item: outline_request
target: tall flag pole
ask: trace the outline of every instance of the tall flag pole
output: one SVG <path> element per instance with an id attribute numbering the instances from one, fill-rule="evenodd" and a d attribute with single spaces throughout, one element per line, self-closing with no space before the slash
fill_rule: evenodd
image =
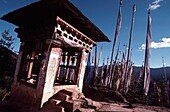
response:
<path id="1" fill-rule="evenodd" d="M 163 68 L 164 76 L 164 80 L 167 81 L 166 69 L 165 68 L 164 57 L 162 57 Z"/>
<path id="2" fill-rule="evenodd" d="M 102 54 L 103 48 L 104 45 L 102 44 L 99 55 L 97 65 L 99 65 Z"/>
<path id="3" fill-rule="evenodd" d="M 167 99 L 166 97 L 167 101 L 166 100 L 168 108 L 170 104 L 170 99 L 169 101 L 170 97 L 169 99 L 170 92 L 169 94 L 170 90 L 169 85 L 169 80 L 167 78 L 166 83 L 166 93 Z"/>
<path id="4" fill-rule="evenodd" d="M 127 45 L 127 44 L 122 45 L 126 48 L 125 49 L 124 54 L 126 58 Z"/>
<path id="5" fill-rule="evenodd" d="M 131 50 L 130 52 L 131 48 L 132 38 L 132 32 L 133 34 L 132 30 L 133 32 L 134 20 L 134 16 L 136 9 L 136 5 L 133 5 L 133 9 L 132 18 L 131 26 L 130 33 L 129 43 L 128 48 L 127 60 L 127 64 L 129 62 L 130 54 Z"/>
<path id="6" fill-rule="evenodd" d="M 101 75 L 101 82 L 99 83 L 103 84 L 103 77 L 105 64 L 105 57 L 103 60 L 102 70 Z"/>
<path id="7" fill-rule="evenodd" d="M 98 75 L 97 66 L 97 46 L 95 46 L 95 52 L 94 65 L 94 69 L 93 74 L 94 72 L 93 79 L 93 84 L 95 84 L 96 76 Z"/>
<path id="8" fill-rule="evenodd" d="M 121 26 L 122 19 L 121 8 L 122 4 L 122 0 L 120 0 L 120 3 L 119 8 L 117 21 L 115 34 L 114 39 L 112 50 L 110 62 L 109 73 L 109 75 L 113 74 L 110 72 L 112 72 L 112 68 L 113 58 L 114 50 L 118 36 Z M 110 76 L 110 78 L 111 78 L 111 77 Z"/>
<path id="9" fill-rule="evenodd" d="M 165 93 L 165 98 L 164 96 L 165 99 L 164 100 L 166 101 L 166 105 L 169 106 L 169 80 L 167 78 L 166 69 L 165 68 L 164 57 L 162 57 L 163 69 L 164 74 L 163 79 L 164 77 L 165 89 L 164 87 Z"/>
<path id="10" fill-rule="evenodd" d="M 143 63 L 142 65 L 139 72 L 136 82 L 136 89 L 139 85 L 140 81 L 143 74 Z"/>
<path id="11" fill-rule="evenodd" d="M 119 51 L 120 43 L 119 43 L 116 56 L 115 59 L 115 60 L 111 74 L 112 73 L 111 75 L 109 88 L 110 87 L 111 89 L 113 85 L 113 83 L 114 74 L 118 60 L 119 56 Z"/>
<path id="12" fill-rule="evenodd" d="M 131 59 L 132 59 L 132 50 L 131 48 L 131 52 L 129 60 L 129 66 L 127 72 L 127 81 L 125 89 L 126 87 L 125 92 L 126 94 L 128 92 L 131 81 L 131 79 L 133 71 L 133 63 Z"/>
<path id="13" fill-rule="evenodd" d="M 127 75 L 127 77 L 128 75 L 126 84 L 125 89 L 125 94 L 127 94 L 127 92 L 128 92 L 131 81 L 132 74 L 133 70 L 133 64 L 131 62 L 128 68 Z"/>
<path id="14" fill-rule="evenodd" d="M 127 60 L 125 72 L 125 79 L 124 86 L 125 84 L 124 90 L 126 86 L 127 88 L 128 84 L 128 76 L 129 78 L 128 74 L 129 64 L 130 58 L 130 54 L 131 50 L 130 52 L 131 48 L 132 38 L 132 34 L 134 23 L 134 16 L 136 9 L 136 5 L 133 5 L 132 19 L 131 24 L 130 35 L 128 49 Z M 126 93 L 125 92 L 125 94 L 126 94 Z"/>
<path id="15" fill-rule="evenodd" d="M 85 83 L 89 84 L 87 83 L 89 83 L 89 79 L 91 79 L 91 53 L 89 53 L 88 57 L 86 70 L 85 75 L 86 73 L 85 79 Z"/>
<path id="16" fill-rule="evenodd" d="M 123 92 L 124 88 L 123 90 L 124 85 L 125 75 L 126 61 L 125 53 L 123 53 L 122 56 L 121 69 L 121 78 L 120 82 L 121 80 L 119 90 L 122 94 Z"/>
<path id="17" fill-rule="evenodd" d="M 104 79 L 104 86 L 107 86 L 108 78 L 109 65 L 109 57 L 108 55 L 107 62 L 105 72 L 104 76 L 105 74 Z"/>
<path id="18" fill-rule="evenodd" d="M 125 94 L 127 94 L 127 92 L 128 92 L 131 81 L 132 74 L 133 70 L 133 64 L 131 60 L 132 55 L 132 51 L 131 49 L 131 54 L 129 60 L 129 65 L 127 65 L 128 67 L 127 74 L 126 72 L 127 76 L 127 80 L 125 90 Z"/>
<path id="19" fill-rule="evenodd" d="M 95 71 L 96 71 L 95 78 L 95 85 L 97 82 L 97 78 L 99 74 L 98 72 L 98 68 L 101 56 L 102 56 L 103 44 L 102 44 L 99 55 L 97 59 L 97 61 Z"/>
<path id="20" fill-rule="evenodd" d="M 144 74 L 143 72 L 144 76 L 143 74 L 144 78 L 144 84 L 143 89 L 144 95 L 146 95 L 147 97 L 148 94 L 150 82 L 150 62 L 149 64 L 150 60 L 150 54 L 151 40 L 151 32 L 150 28 L 151 24 L 150 9 L 148 11 L 148 23 L 147 28 L 146 43 L 145 55 L 144 68 Z"/>

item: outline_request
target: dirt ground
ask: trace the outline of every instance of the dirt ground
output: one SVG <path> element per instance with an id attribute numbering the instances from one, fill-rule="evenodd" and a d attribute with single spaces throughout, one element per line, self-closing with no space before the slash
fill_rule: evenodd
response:
<path id="1" fill-rule="evenodd" d="M 108 89 L 106 88 L 100 88 L 100 89 L 96 87 L 97 88 L 93 87 L 94 88 L 85 87 L 84 91 L 83 92 L 85 96 L 95 101 L 97 101 L 101 103 L 102 105 L 102 107 L 95 112 L 170 112 L 170 108 L 168 108 L 157 106 L 151 106 L 144 104 L 140 104 L 138 103 L 132 104 L 127 101 L 126 103 L 123 98 L 113 92 L 108 91 Z"/>
<path id="2" fill-rule="evenodd" d="M 129 105 L 124 103 L 112 102 L 114 103 L 109 102 L 111 103 L 107 102 L 100 102 L 102 105 L 102 107 L 98 110 L 95 112 L 170 112 L 170 109 L 164 107 L 154 106 L 150 106 L 139 104 L 132 104 L 132 107 L 129 107 Z"/>
<path id="3" fill-rule="evenodd" d="M 98 88 L 92 87 L 94 88 L 85 88 L 83 91 L 83 92 L 86 97 L 98 102 L 101 104 L 101 107 L 95 111 L 98 112 L 170 112 L 170 108 L 168 108 L 157 106 L 151 106 L 144 104 L 136 103 L 132 104 L 127 101 L 124 100 L 120 95 L 115 93 L 114 91 L 110 91 L 106 88 Z M 3 102 L 0 102 L 0 112 L 27 112 L 25 108 L 25 110 L 18 110 L 17 107 L 12 106 L 7 103 Z M 88 112 L 90 111 L 85 111 Z M 91 110 L 90 112 L 92 112 Z"/>

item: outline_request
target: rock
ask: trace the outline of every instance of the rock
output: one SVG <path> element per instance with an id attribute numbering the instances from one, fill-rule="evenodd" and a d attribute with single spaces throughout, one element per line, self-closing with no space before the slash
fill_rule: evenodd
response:
<path id="1" fill-rule="evenodd" d="M 79 93 L 78 95 L 78 99 L 82 99 L 85 98 L 84 94 L 83 93 Z"/>
<path id="2" fill-rule="evenodd" d="M 41 110 L 38 112 L 65 112 L 64 109 L 64 107 L 60 106 L 53 105 L 50 103 L 46 103 L 48 104 L 45 104 Z M 23 110 L 23 112 L 24 112 L 24 111 Z"/>
<path id="3" fill-rule="evenodd" d="M 63 89 L 65 90 L 61 90 L 60 93 L 63 93 L 69 96 L 73 99 L 78 99 L 80 92 L 74 89 Z"/>
<path id="4" fill-rule="evenodd" d="M 114 95 L 115 101 L 117 101 L 126 103 L 130 103 L 122 96 L 123 95 L 118 92 L 116 90 L 114 93 L 115 97 Z"/>
<path id="5" fill-rule="evenodd" d="M 80 108 L 74 111 L 75 112 L 96 112 L 94 111 L 96 110 L 92 109 Z"/>
<path id="6" fill-rule="evenodd" d="M 54 109 L 55 107 L 55 111 L 51 111 L 54 112 L 65 112 L 64 109 L 64 107 L 60 106 L 55 106 Z M 49 112 L 48 109 L 47 112 Z"/>
<path id="7" fill-rule="evenodd" d="M 64 107 L 60 106 L 56 106 L 56 111 L 54 112 L 65 112 L 64 109 Z"/>
<path id="8" fill-rule="evenodd" d="M 57 99 L 62 101 L 63 102 L 67 100 L 70 100 L 72 98 L 70 96 L 64 93 L 60 92 L 59 93 Z"/>
<path id="9" fill-rule="evenodd" d="M 64 107 L 66 112 L 74 112 L 76 109 L 81 108 L 82 101 L 80 100 L 67 100 L 69 101 L 64 101 L 63 104 Z"/>
<path id="10" fill-rule="evenodd" d="M 98 102 L 94 101 L 92 101 L 92 106 L 96 107 L 96 110 L 100 109 L 102 106 L 102 104 Z"/>
<path id="11" fill-rule="evenodd" d="M 87 105 L 93 105 L 93 103 L 91 99 L 87 98 L 83 98 L 83 100 L 85 100 Z"/>
<path id="12" fill-rule="evenodd" d="M 50 99 L 50 103 L 53 105 L 57 105 L 62 102 L 61 101 L 61 100 L 54 99 Z"/>

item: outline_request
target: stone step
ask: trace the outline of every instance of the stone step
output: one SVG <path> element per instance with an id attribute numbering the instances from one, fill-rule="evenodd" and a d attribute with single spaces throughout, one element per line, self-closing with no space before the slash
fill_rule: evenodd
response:
<path id="1" fill-rule="evenodd" d="M 57 98 L 57 99 L 62 101 L 63 102 L 71 99 L 72 98 L 68 95 L 64 93 L 60 92 L 59 91 Z"/>
<path id="2" fill-rule="evenodd" d="M 61 102 L 61 100 L 54 99 L 50 99 L 50 103 L 55 106 L 55 105 L 59 105 Z"/>
<path id="3" fill-rule="evenodd" d="M 84 100 L 78 99 L 74 100 L 70 100 L 63 102 L 63 106 L 64 106 L 66 112 L 74 112 L 76 109 L 81 108 L 81 107 L 84 102 Z"/>
<path id="4" fill-rule="evenodd" d="M 96 107 L 95 108 L 95 110 L 97 110 L 101 108 L 102 106 L 102 104 L 98 102 L 94 101 L 92 101 L 92 106 Z"/>
<path id="5" fill-rule="evenodd" d="M 62 100 L 62 101 L 70 99 L 70 100 L 73 99 L 81 99 L 85 97 L 83 93 L 81 93 L 78 91 L 74 89 L 72 89 L 68 88 L 70 89 L 66 89 L 60 90 L 57 94 L 56 96 L 55 94 L 56 98 L 57 99 Z M 68 98 L 68 96 L 69 96 L 69 97 Z"/>
<path id="6" fill-rule="evenodd" d="M 75 112 L 95 112 L 95 110 L 94 109 L 86 108 L 80 108 L 74 111 Z"/>
<path id="7" fill-rule="evenodd" d="M 64 107 L 63 106 L 51 104 L 51 102 L 47 102 L 39 112 L 65 112 Z"/>
<path id="8" fill-rule="evenodd" d="M 85 102 L 84 106 L 83 104 L 82 107 L 87 108 L 93 108 L 91 109 L 97 110 L 103 106 L 98 102 L 90 100 L 92 99 L 87 98 L 83 98 L 83 99 Z"/>
<path id="9" fill-rule="evenodd" d="M 72 89 L 68 88 L 70 89 L 65 89 L 60 91 L 60 92 L 65 94 L 73 98 L 77 99 L 80 93 L 80 92 L 74 89 Z"/>

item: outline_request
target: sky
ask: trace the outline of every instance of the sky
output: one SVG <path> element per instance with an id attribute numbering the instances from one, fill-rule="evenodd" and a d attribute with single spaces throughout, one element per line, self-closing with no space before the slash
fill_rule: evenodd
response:
<path id="1" fill-rule="evenodd" d="M 132 60 L 135 66 L 142 66 L 144 59 L 144 53 L 147 30 L 147 16 L 148 8 L 152 9 L 151 10 L 151 16 L 152 20 L 151 25 L 151 31 L 152 39 L 151 48 L 150 67 L 155 68 L 162 67 L 162 57 L 164 57 L 165 65 L 170 66 L 170 30 L 169 32 L 170 26 L 170 16 L 169 12 L 170 0 L 123 0 L 122 9 L 122 22 L 120 31 L 117 42 L 115 48 L 114 56 L 116 55 L 116 51 L 119 43 L 120 43 L 120 59 L 122 58 L 121 54 L 127 49 L 124 44 L 128 44 L 128 42 L 130 35 L 130 29 L 132 14 L 132 8 L 135 3 L 136 7 L 135 18 L 132 38 Z M 105 63 L 108 56 L 110 58 L 113 42 L 116 27 L 116 24 L 119 6 L 119 0 L 68 0 L 72 3 L 91 21 L 112 41 L 111 43 L 105 42 L 101 43 L 97 43 L 98 49 L 99 51 L 102 44 L 104 45 L 103 51 L 100 64 L 101 65 L 103 59 L 105 58 Z M 0 0 L 0 17 L 12 11 L 25 6 L 34 2 L 39 1 L 37 0 Z M 0 32 L 2 32 L 6 29 L 10 29 L 10 34 L 16 38 L 15 45 L 15 50 L 18 51 L 20 43 L 14 30 L 17 26 L 6 22 L 0 19 Z"/>

